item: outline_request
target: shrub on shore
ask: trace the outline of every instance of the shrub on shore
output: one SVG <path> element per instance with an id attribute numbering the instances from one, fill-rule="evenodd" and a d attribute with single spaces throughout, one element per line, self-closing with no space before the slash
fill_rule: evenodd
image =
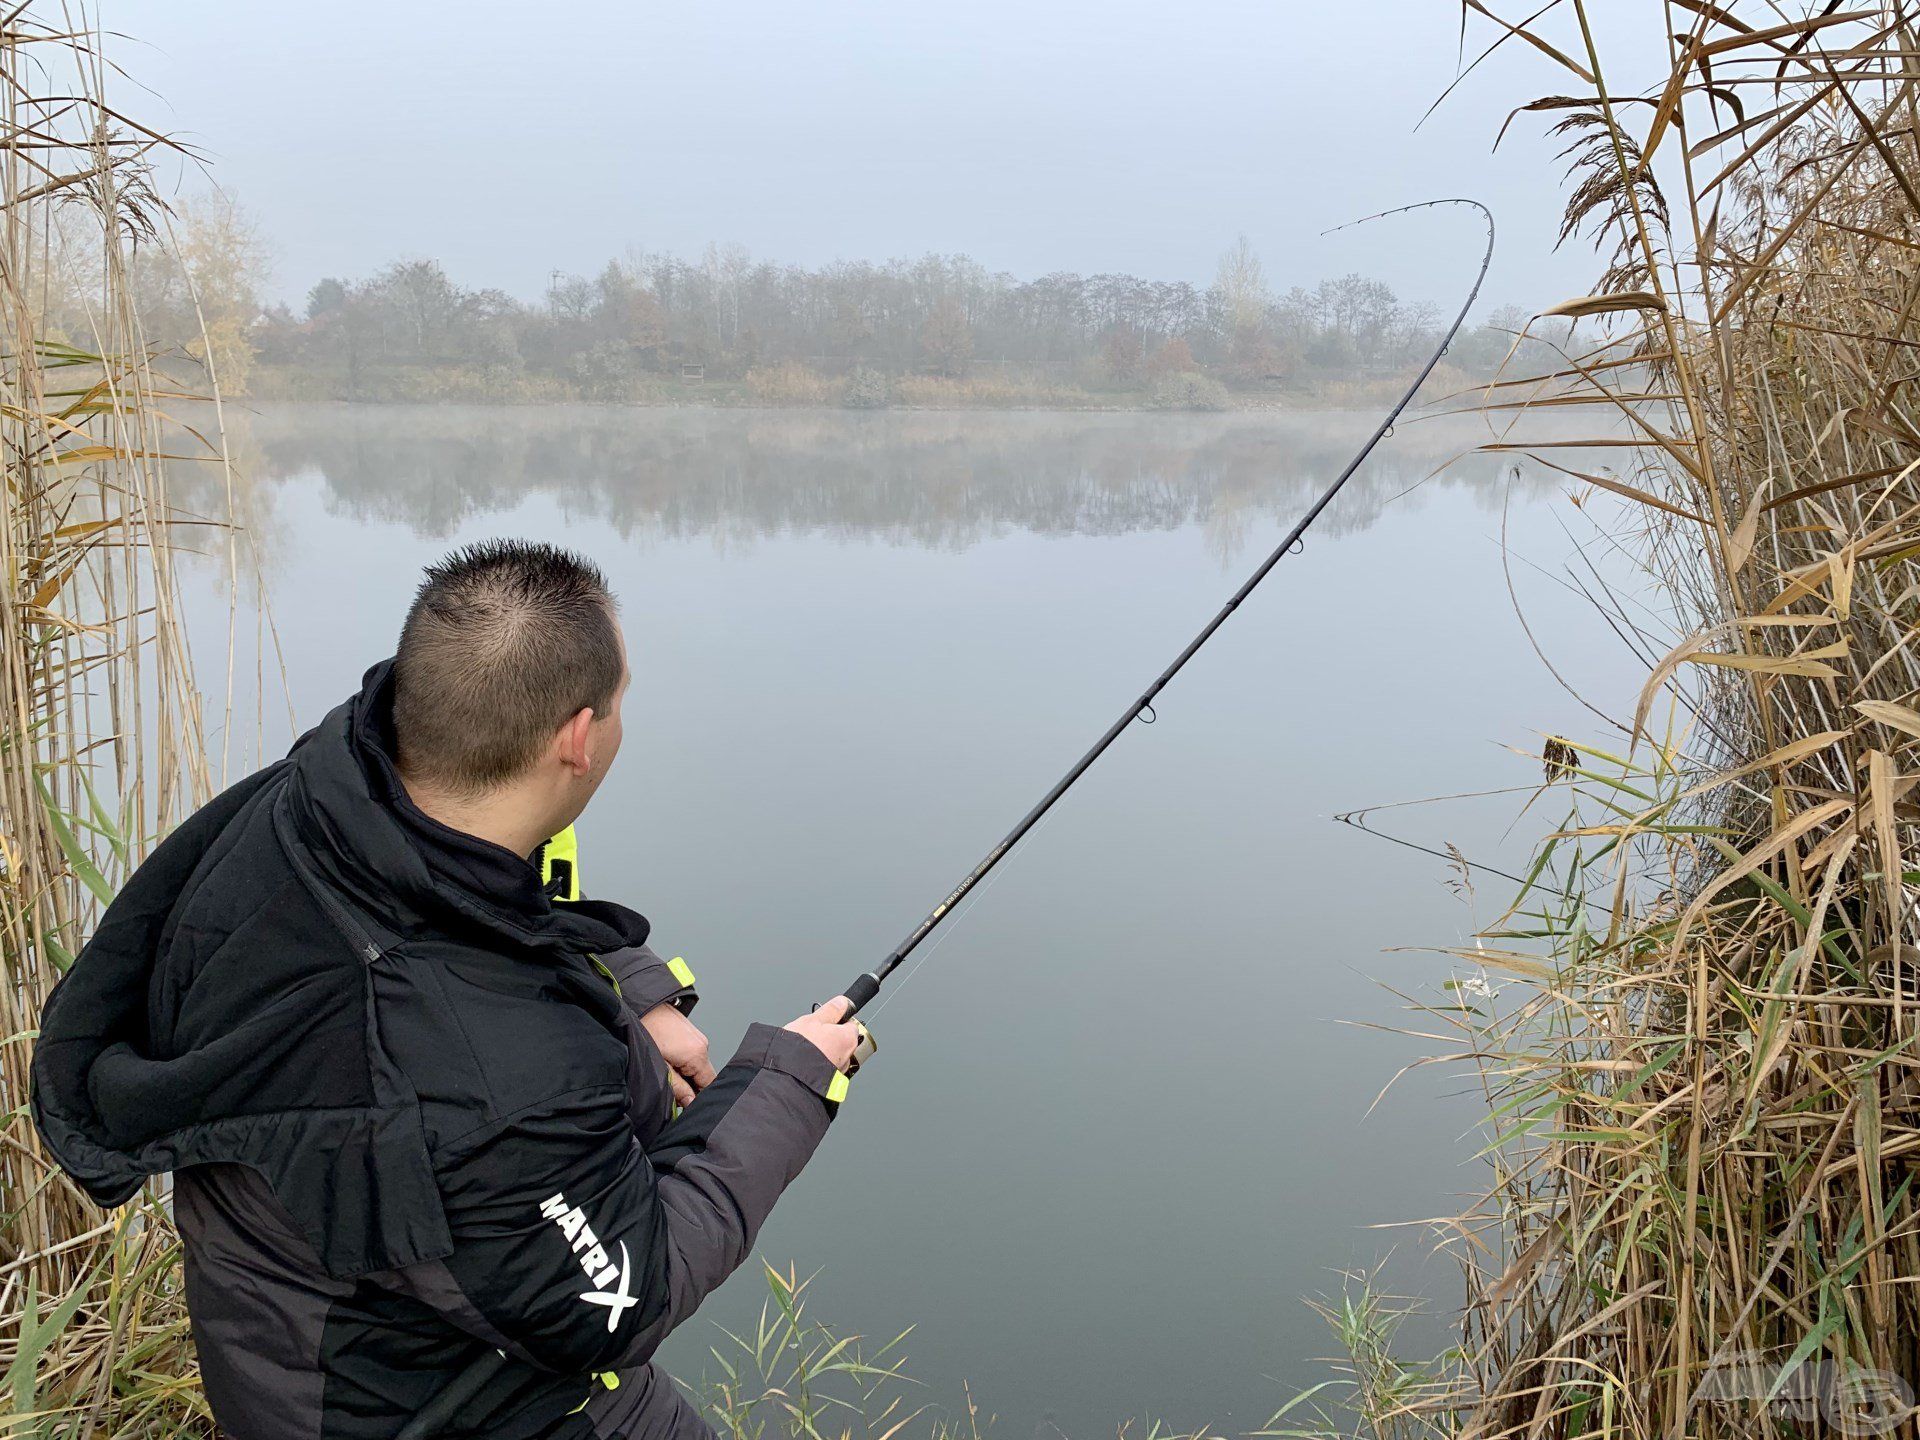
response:
<path id="1" fill-rule="evenodd" d="M 842 388 L 841 401 L 845 408 L 861 410 L 883 409 L 891 405 L 893 398 L 892 386 L 885 374 L 861 366 L 851 373 Z"/>
<path id="2" fill-rule="evenodd" d="M 1154 381 L 1149 401 L 1155 409 L 1212 412 L 1229 410 L 1232 405 L 1231 396 L 1225 385 L 1214 378 L 1192 371 L 1163 374 Z"/>

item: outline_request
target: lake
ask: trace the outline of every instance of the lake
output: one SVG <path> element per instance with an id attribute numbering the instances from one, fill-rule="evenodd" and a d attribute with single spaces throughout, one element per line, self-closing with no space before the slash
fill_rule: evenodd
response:
<path id="1" fill-rule="evenodd" d="M 818 1276 L 811 1313 L 872 1338 L 907 1329 L 911 1400 L 958 1414 L 968 1393 L 1000 1435 L 1110 1436 L 1124 1420 L 1251 1430 L 1296 1390 L 1325 1377 L 1333 1337 L 1304 1302 L 1390 1255 L 1385 1281 L 1451 1304 L 1460 1286 L 1423 1231 L 1375 1228 L 1445 1213 L 1481 1184 L 1470 1091 L 1457 1068 L 1419 1070 L 1374 1102 L 1398 1067 L 1430 1048 L 1385 1032 L 1419 1020 L 1385 987 L 1436 1000 L 1452 964 L 1436 953 L 1499 915 L 1512 884 L 1369 836 L 1332 818 L 1361 806 L 1532 784 L 1541 732 L 1594 735 L 1597 723 L 1544 669 L 1514 616 L 1500 550 L 1504 524 L 1528 620 L 1566 677 L 1625 709 L 1642 670 L 1557 574 L 1584 522 L 1556 478 L 1461 454 L 1487 431 L 1465 419 L 1402 425 L 1317 528 L 1160 699 L 1157 723 L 1126 734 L 871 1014 L 880 1044 L 820 1155 L 766 1228 L 760 1254 Z M 685 955 L 701 977 L 700 1021 L 724 1056 L 749 1020 L 785 1021 L 883 957 L 1152 678 L 1260 559 L 1376 422 L 1366 414 L 954 414 L 309 406 L 239 415 L 233 441 L 296 722 L 310 725 L 389 650 L 422 565 L 461 541 L 508 532 L 572 545 L 604 565 L 621 598 L 634 672 L 623 758 L 581 826 L 586 887 L 646 912 L 663 953 Z M 1383 813 L 1381 829 L 1514 871 L 1551 817 L 1509 795 Z M 714 1369 L 715 1322 L 750 1326 L 766 1288 L 751 1264 L 669 1343 L 663 1359 L 685 1380 Z M 210 594 L 197 622 L 203 667 L 224 637 L 226 606 Z M 294 719 L 268 705 L 269 750 L 283 748 Z M 1407 1331 L 1411 1349 L 1445 1343 L 1439 1320 Z"/>

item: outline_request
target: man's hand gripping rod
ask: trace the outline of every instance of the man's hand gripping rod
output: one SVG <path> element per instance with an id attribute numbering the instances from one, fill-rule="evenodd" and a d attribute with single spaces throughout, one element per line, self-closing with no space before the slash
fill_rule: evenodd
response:
<path id="1" fill-rule="evenodd" d="M 1398 207 L 1331 229 L 1327 233 L 1384 218 L 1442 205 L 1466 205 L 1480 211 L 1486 226 L 1486 245 L 1475 280 L 1455 318 L 1412 382 L 1361 448 L 1267 558 L 1140 697 L 1134 701 L 1057 783 L 876 968 L 860 976 L 841 993 L 851 1002 L 846 1018 L 852 1018 L 875 997 L 890 975 L 1063 796 L 1136 718 L 1151 713 L 1153 700 L 1287 554 L 1295 552 L 1305 534 L 1393 426 L 1450 347 L 1476 301 L 1492 259 L 1495 238 L 1494 219 L 1487 207 L 1473 199 L 1451 198 Z M 847 1072 L 850 1076 L 875 1050 L 875 1041 L 865 1025 L 860 1025 L 861 1039 Z"/>

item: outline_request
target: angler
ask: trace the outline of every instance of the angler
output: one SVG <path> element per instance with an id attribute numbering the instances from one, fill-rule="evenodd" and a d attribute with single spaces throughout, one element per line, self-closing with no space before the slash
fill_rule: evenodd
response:
<path id="1" fill-rule="evenodd" d="M 132 877 L 45 1008 L 33 1070 L 33 1114 L 52 1153 L 99 1204 L 120 1205 L 151 1175 L 172 1170 L 191 1318 L 207 1395 L 223 1433 L 237 1440 L 388 1440 L 432 1417 L 431 1433 L 496 1437 L 662 1437 L 701 1440 L 714 1433 L 649 1360 L 665 1336 L 744 1260 L 771 1208 L 826 1135 L 861 1037 L 840 999 L 781 1028 L 756 1024 L 717 1076 L 689 1013 L 696 999 L 691 969 L 650 949 L 648 920 L 617 903 L 582 897 L 572 828 L 620 751 L 622 701 L 631 679 L 612 597 L 593 566 L 541 544 L 495 543 L 466 548 L 428 571 L 391 659 L 277 763 L 237 785 L 176 829 Z"/>

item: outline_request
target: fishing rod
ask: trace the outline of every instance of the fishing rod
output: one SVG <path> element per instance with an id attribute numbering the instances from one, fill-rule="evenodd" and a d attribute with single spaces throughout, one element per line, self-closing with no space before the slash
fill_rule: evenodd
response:
<path id="1" fill-rule="evenodd" d="M 1401 214 L 1446 205 L 1467 205 L 1481 212 L 1487 229 L 1485 249 L 1474 283 L 1454 320 L 1409 387 L 1357 453 L 1264 562 L 1154 682 L 940 904 L 935 907 L 881 963 L 841 992 L 850 1002 L 849 1019 L 874 998 L 890 975 L 1034 826 L 1135 719 L 1152 713 L 1152 701 L 1287 553 L 1292 553 L 1307 531 L 1392 427 L 1447 351 L 1474 304 L 1492 261 L 1495 222 L 1489 208 L 1471 199 L 1449 198 L 1396 207 L 1329 230 L 1325 234 Z M 447 1427 L 459 1411 L 511 1363 L 502 1351 L 489 1350 L 427 1402 L 400 1433 L 396 1440 L 427 1440 Z M 860 1044 L 846 1073 L 850 1075 L 876 1051 L 872 1034 L 862 1022 Z"/>
<path id="2" fill-rule="evenodd" d="M 1482 202 L 1464 198 L 1447 198 L 1397 207 L 1322 232 L 1328 234 L 1388 217 L 1439 206 L 1466 205 L 1479 211 L 1486 225 L 1485 248 L 1474 282 L 1455 318 L 1408 387 L 1361 448 L 1261 564 L 1153 682 L 940 903 L 933 908 L 876 968 L 862 974 L 841 993 L 850 1001 L 849 1019 L 867 1005 L 906 958 L 953 912 L 953 907 L 998 865 L 1136 719 L 1154 717 L 1153 701 L 1287 554 L 1297 553 L 1306 533 L 1394 425 L 1450 347 L 1478 297 L 1493 257 L 1495 230 L 1493 214 Z M 876 1047 L 870 1031 L 861 1023 L 859 1044 L 849 1074 L 873 1054 Z"/>

